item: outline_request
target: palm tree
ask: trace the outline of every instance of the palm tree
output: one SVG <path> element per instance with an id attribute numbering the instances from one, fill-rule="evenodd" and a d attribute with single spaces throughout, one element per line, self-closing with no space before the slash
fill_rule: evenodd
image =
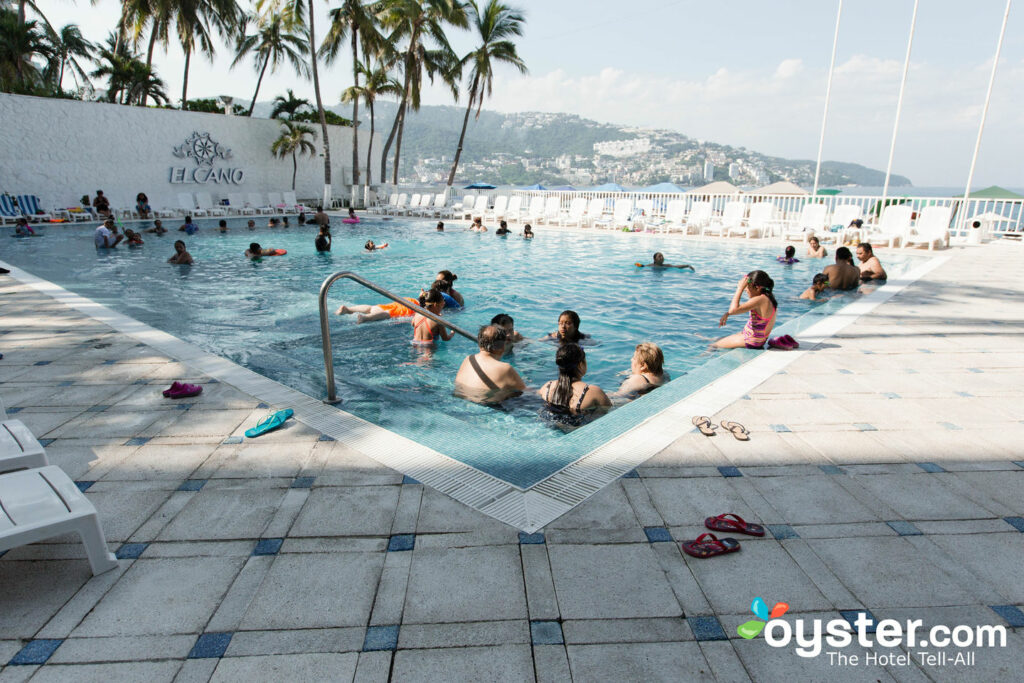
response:
<path id="1" fill-rule="evenodd" d="M 363 41 L 364 54 L 370 49 L 375 51 L 381 40 L 376 28 L 374 15 L 358 0 L 342 0 L 341 6 L 330 11 L 331 24 L 319 51 L 329 65 L 336 59 L 347 37 L 351 43 L 354 87 L 359 88 L 360 63 L 358 55 L 358 41 Z M 353 146 L 353 170 L 352 183 L 355 187 L 359 182 L 358 135 L 358 105 L 360 97 L 356 96 L 350 99 L 353 107 L 352 124 Z"/>
<path id="2" fill-rule="evenodd" d="M 137 56 L 124 41 L 119 44 L 115 34 L 111 34 L 106 41 L 106 47 L 100 48 L 97 60 L 97 68 L 88 75 L 94 78 L 107 78 L 108 82 L 106 98 L 109 103 L 125 103 L 127 94 L 134 80 L 138 76 L 138 72 L 132 63 L 138 61 Z"/>
<path id="3" fill-rule="evenodd" d="M 458 62 L 443 30 L 447 24 L 464 29 L 468 24 L 464 6 L 459 0 L 387 0 L 382 7 L 381 24 L 392 32 L 387 41 L 393 44 L 403 41 L 408 41 L 401 61 L 404 77 L 403 94 L 391 132 L 386 143 L 382 163 L 382 180 L 386 171 L 386 156 L 393 140 L 397 138 L 393 168 L 393 185 L 398 183 L 400 150 L 406 110 L 410 107 L 418 111 L 420 104 L 420 93 L 424 71 L 432 81 L 435 74 L 447 75 L 454 73 L 452 67 Z"/>
<path id="4" fill-rule="evenodd" d="M 241 11 L 235 0 L 172 0 L 176 28 L 185 57 L 181 103 L 183 110 L 186 106 L 189 70 L 192 52 L 198 49 L 212 61 L 214 54 L 214 48 L 212 28 L 216 29 L 223 36 L 228 37 L 241 23 Z"/>
<path id="5" fill-rule="evenodd" d="M 499 0 L 488 0 L 482 14 L 475 0 L 468 0 L 467 10 L 470 23 L 480 41 L 480 45 L 461 60 L 460 67 L 469 66 L 470 87 L 468 103 L 454 160 L 448 179 L 447 187 L 453 184 L 461 155 L 470 112 L 476 104 L 477 110 L 476 116 L 478 120 L 485 98 L 492 94 L 492 86 L 494 63 L 505 63 L 515 67 L 524 75 L 527 71 L 525 64 L 517 53 L 515 45 L 511 38 L 522 35 L 524 17 L 521 11 L 505 5 Z"/>
<path id="6" fill-rule="evenodd" d="M 302 108 L 313 108 L 308 100 L 303 98 L 297 98 L 291 89 L 287 89 L 287 97 L 279 95 L 274 98 L 271 119 L 285 118 L 291 120 Z"/>
<path id="7" fill-rule="evenodd" d="M 92 59 L 98 48 L 83 37 L 78 26 L 74 24 L 68 24 L 55 31 L 51 28 L 47 30 L 48 38 L 52 46 L 54 59 L 56 63 L 51 71 L 55 71 L 55 83 L 58 90 L 63 91 L 63 79 L 66 66 L 71 73 L 78 87 L 80 78 L 87 82 L 88 78 L 78 59 Z"/>
<path id="8" fill-rule="evenodd" d="M 152 67 L 147 65 L 139 59 L 135 59 L 130 62 L 130 79 L 125 88 L 125 104 L 136 104 L 144 106 L 148 99 L 153 99 L 156 104 L 165 104 L 169 102 L 164 81 L 156 75 Z"/>
<path id="9" fill-rule="evenodd" d="M 342 102 L 348 102 L 361 98 L 366 103 L 370 113 L 370 129 L 366 163 L 367 173 L 366 184 L 372 184 L 372 170 L 371 165 L 373 137 L 375 130 L 375 122 L 374 103 L 379 95 L 392 95 L 399 96 L 402 92 L 402 84 L 390 74 L 386 66 L 379 62 L 371 68 L 364 63 L 358 65 L 359 72 L 364 76 L 366 82 L 362 86 L 354 85 L 344 91 L 342 95 Z"/>
<path id="10" fill-rule="evenodd" d="M 308 154 L 312 156 L 317 150 L 307 136 L 315 137 L 315 132 L 311 127 L 287 120 L 282 120 L 282 131 L 278 139 L 272 144 L 271 151 L 278 158 L 284 158 L 291 154 L 293 161 L 293 167 L 292 190 L 295 191 L 297 168 L 297 154 Z"/>
<path id="11" fill-rule="evenodd" d="M 42 71 L 35 60 L 38 58 L 49 64 L 52 57 L 52 47 L 35 19 L 19 23 L 16 13 L 5 9 L 0 9 L 0 90 L 7 91 L 19 90 L 26 91 L 42 82 Z"/>
<path id="12" fill-rule="evenodd" d="M 304 60 L 305 42 L 302 37 L 293 32 L 293 26 L 289 25 L 286 16 L 280 13 L 272 13 L 265 17 L 251 14 L 248 20 L 256 23 L 256 31 L 252 34 L 247 34 L 243 29 L 237 44 L 237 55 L 231 66 L 232 68 L 251 52 L 255 54 L 255 67 L 259 74 L 253 98 L 247 116 L 251 117 L 264 76 L 269 65 L 272 74 L 276 71 L 280 63 L 288 60 L 300 76 L 308 77 L 310 73 L 309 64 Z"/>

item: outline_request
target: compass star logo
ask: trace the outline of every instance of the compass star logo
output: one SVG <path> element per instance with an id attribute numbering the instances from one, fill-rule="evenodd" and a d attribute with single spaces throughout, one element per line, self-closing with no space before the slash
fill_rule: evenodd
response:
<path id="1" fill-rule="evenodd" d="M 194 131 L 188 139 L 180 146 L 173 148 L 173 154 L 180 158 L 193 158 L 198 166 L 212 166 L 215 159 L 220 158 L 226 160 L 231 159 L 231 150 L 223 146 L 212 139 L 209 133 L 201 133 Z"/>

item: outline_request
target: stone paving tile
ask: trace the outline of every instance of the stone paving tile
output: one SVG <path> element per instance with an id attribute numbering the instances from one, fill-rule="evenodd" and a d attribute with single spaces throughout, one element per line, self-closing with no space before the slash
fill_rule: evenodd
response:
<path id="1" fill-rule="evenodd" d="M 529 644 L 531 640 L 529 621 L 524 620 L 484 621 L 468 623 L 418 624 L 403 623 L 399 634 L 398 648 L 405 649 L 459 648 L 463 647 L 511 644 Z"/>
<path id="2" fill-rule="evenodd" d="M 289 533 L 291 537 L 316 536 L 389 535 L 399 494 L 399 486 L 376 486 L 371 487 L 326 487 L 313 489 Z"/>
<path id="3" fill-rule="evenodd" d="M 270 489 L 254 490 L 244 487 L 233 489 L 204 489 L 198 492 L 160 533 L 156 540 L 169 541 L 233 539 L 259 539 L 285 494 L 285 489 Z M 213 525 L 208 520 L 218 520 Z"/>
<path id="4" fill-rule="evenodd" d="M 896 681 L 893 675 L 882 666 L 865 664 L 864 654 L 868 652 L 882 652 L 883 648 L 877 647 L 869 649 L 860 647 L 855 644 L 842 650 L 843 654 L 854 654 L 860 657 L 860 666 L 844 669 L 830 663 L 829 657 L 823 654 L 812 658 L 802 658 L 794 653 L 795 644 L 788 648 L 775 648 L 767 645 L 762 637 L 749 640 L 738 639 L 731 642 L 752 680 L 759 683 L 764 682 L 786 680 L 813 680 L 817 681 L 842 680 L 845 675 L 849 675 L 851 680 Z"/>
<path id="5" fill-rule="evenodd" d="M 140 636 L 97 638 L 67 638 L 48 661 L 48 665 L 95 662 L 110 662 L 176 659 L 185 659 L 195 642 L 194 635 L 173 635 L 169 636 Z"/>
<path id="6" fill-rule="evenodd" d="M 780 476 L 780 477 L 751 478 L 752 484 L 779 513 L 776 517 L 763 520 L 769 523 L 810 524 L 847 523 L 879 521 L 877 513 L 859 501 L 837 482 L 836 477 L 822 476 Z"/>
<path id="7" fill-rule="evenodd" d="M 215 478 L 295 477 L 300 471 L 312 456 L 312 444 L 297 444 L 284 448 L 277 444 L 267 444 L 248 441 L 237 448 L 223 451 L 225 456 L 218 461 L 218 466 L 209 476 Z"/>
<path id="8" fill-rule="evenodd" d="M 726 512 L 732 512 L 752 521 L 759 516 L 749 505 L 736 487 L 734 480 L 719 477 L 713 478 L 665 479 L 643 479 L 644 486 L 648 489 L 652 502 L 667 524 L 671 526 L 690 525 L 702 525 L 705 518 Z"/>
<path id="9" fill-rule="evenodd" d="M 217 448 L 212 444 L 154 445 L 147 443 L 125 458 L 115 463 L 103 474 L 102 479 L 106 481 L 159 480 L 182 481 L 188 478 Z"/>
<path id="10" fill-rule="evenodd" d="M 670 642 L 694 640 L 694 635 L 685 619 L 679 618 L 650 618 L 646 619 L 609 619 L 567 620 L 562 623 L 566 645 L 614 643 Z"/>
<path id="11" fill-rule="evenodd" d="M 91 577 L 87 561 L 16 561 L 5 557 L 0 562 L 0 585 L 3 589 L 0 599 L 0 633 L 5 638 L 31 638 Z"/>
<path id="12" fill-rule="evenodd" d="M 519 681 L 533 679 L 534 666 L 529 645 L 512 644 L 486 647 L 471 647 L 452 649 L 400 650 L 395 653 L 392 671 L 392 680 L 407 682 L 421 681 L 428 682 L 443 680 L 482 681 Z"/>
<path id="13" fill-rule="evenodd" d="M 691 681 L 714 681 L 711 669 L 696 642 L 658 643 L 660 642 L 592 645 L 568 645 L 567 649 L 573 680 L 582 681 L 614 680 L 623 681 L 657 681 L 674 682 L 682 680 Z"/>
<path id="14" fill-rule="evenodd" d="M 504 531 L 510 527 L 498 521 L 486 516 L 447 496 L 427 487 L 423 487 L 416 527 L 417 533 L 443 533 L 473 531 Z"/>
<path id="15" fill-rule="evenodd" d="M 329 653 L 278 655 L 242 657 L 226 657 L 220 660 L 210 681 L 217 683 L 242 680 L 249 681 L 314 680 L 350 680 L 354 674 L 358 657 L 356 653 L 335 654 Z"/>
<path id="16" fill-rule="evenodd" d="M 546 529 L 635 529 L 638 524 L 637 517 L 623 488 L 620 480 L 595 494 L 580 505 L 548 525 Z"/>
<path id="17" fill-rule="evenodd" d="M 975 503 L 958 495 L 944 485 L 944 481 L 957 475 L 917 473 L 913 474 L 888 474 L 856 477 L 857 484 L 904 518 L 910 520 L 987 518 L 992 517 L 994 513 Z"/>
<path id="18" fill-rule="evenodd" d="M 973 574 L 985 581 L 1006 598 L 1006 604 L 1024 604 L 1024 585 L 1020 580 L 1020 570 L 1024 565 L 1024 545 L 1021 541 L 1021 533 L 1011 530 L 1007 533 L 976 534 L 968 535 L 941 535 L 929 536 L 930 540 L 941 547 L 958 563 L 964 566 Z"/>
<path id="19" fill-rule="evenodd" d="M 358 652 L 362 647 L 366 628 L 362 626 L 357 627 L 279 630 L 267 631 L 239 631 L 235 632 L 225 653 L 226 657 L 237 658 L 261 655 L 282 655 L 312 653 L 331 653 Z"/>
<path id="20" fill-rule="evenodd" d="M 171 683 L 181 666 L 181 661 L 152 662 L 139 661 L 135 662 L 70 665 L 48 665 L 40 668 L 33 677 L 33 681 L 53 682 L 80 681 L 84 683 L 106 683 L 113 680 L 144 680 L 148 682 L 159 683 L 163 681 Z"/>

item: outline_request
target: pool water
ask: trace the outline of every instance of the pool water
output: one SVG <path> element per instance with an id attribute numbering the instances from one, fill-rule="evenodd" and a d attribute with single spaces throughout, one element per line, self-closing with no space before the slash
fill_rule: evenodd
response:
<path id="1" fill-rule="evenodd" d="M 229 233 L 218 233 L 215 220 L 199 220 L 200 232 L 188 237 L 176 230 L 179 221 L 165 220 L 172 231 L 163 236 L 146 234 L 143 247 L 96 251 L 92 243 L 93 226 L 49 226 L 44 237 L 7 240 L 2 257 L 17 266 L 317 398 L 326 396 L 317 304 L 318 286 L 331 273 L 348 269 L 401 296 L 415 297 L 443 268 L 453 271 L 467 307 L 444 315 L 472 333 L 498 313 L 509 313 L 526 340 L 508 358 L 531 388 L 557 377 L 554 344 L 537 339 L 556 329 L 560 311 L 573 308 L 582 318 L 581 331 L 590 335 L 586 381 L 613 393 L 622 381 L 637 342 L 652 341 L 662 347 L 673 382 L 567 435 L 537 417 L 542 402 L 531 392 L 498 408 L 473 404 L 452 395 L 454 374 L 465 356 L 477 351 L 475 344 L 458 335 L 433 350 L 413 346 L 410 318 L 357 325 L 353 316 L 331 316 L 334 363 L 341 408 L 522 488 L 528 487 L 762 351 L 708 352 L 708 340 L 742 330 L 747 315 L 733 316 L 724 329 L 717 327 L 741 276 L 754 269 L 766 270 L 773 279 L 779 304 L 776 334 L 794 330 L 852 300 L 845 294 L 826 304 L 798 300 L 814 274 L 833 259 L 807 260 L 787 267 L 775 262 L 781 246 L 686 241 L 660 236 L 547 231 L 538 225 L 535 240 L 466 232 L 464 223 L 450 223 L 446 232 L 436 233 L 433 221 L 370 218 L 353 227 L 336 222 L 331 253 L 314 251 L 315 227 L 268 228 L 246 229 L 244 217 L 228 219 Z M 328 303 L 332 312 L 342 303 L 385 303 L 382 297 L 346 279 L 333 286 Z M 654 251 L 664 251 L 668 263 L 690 263 L 697 271 L 637 269 L 634 262 L 649 263 Z M 184 238 L 196 264 L 181 266 L 166 264 L 177 238 Z M 242 256 L 251 241 L 289 253 L 252 262 Z M 898 274 L 915 260 L 911 255 L 885 254 L 889 274 Z M 368 253 L 362 247 L 367 239 L 391 243 L 387 250 Z"/>

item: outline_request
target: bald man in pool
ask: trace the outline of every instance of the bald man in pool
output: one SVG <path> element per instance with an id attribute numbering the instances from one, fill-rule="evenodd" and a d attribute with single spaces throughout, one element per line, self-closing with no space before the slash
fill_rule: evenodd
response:
<path id="1" fill-rule="evenodd" d="M 491 404 L 498 403 L 512 396 L 523 392 L 526 388 L 524 381 L 510 364 L 501 360 L 509 337 L 503 327 L 494 324 L 481 327 L 478 334 L 479 353 L 467 356 L 462 363 L 455 378 L 455 396 L 479 403 Z"/>

